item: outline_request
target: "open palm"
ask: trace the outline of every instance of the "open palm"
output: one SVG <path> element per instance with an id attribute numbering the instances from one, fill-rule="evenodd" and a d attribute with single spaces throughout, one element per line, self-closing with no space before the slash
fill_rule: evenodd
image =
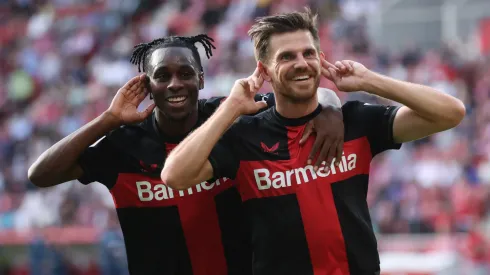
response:
<path id="1" fill-rule="evenodd" d="M 322 59 L 322 75 L 333 82 L 337 87 L 340 91 L 349 92 L 361 91 L 363 88 L 363 81 L 365 78 L 365 76 L 369 71 L 365 66 L 360 63 L 354 61 L 348 60 L 339 61 L 335 62 L 335 65 L 330 63 L 324 59 Z"/>
<path id="2" fill-rule="evenodd" d="M 156 105 L 152 104 L 143 111 L 139 113 L 138 107 L 146 97 L 148 93 L 145 88 L 146 75 L 141 75 L 133 78 L 126 83 L 123 87 L 119 89 L 112 101 L 110 106 L 108 112 L 120 120 L 121 124 L 131 124 L 140 122 L 150 115 Z"/>

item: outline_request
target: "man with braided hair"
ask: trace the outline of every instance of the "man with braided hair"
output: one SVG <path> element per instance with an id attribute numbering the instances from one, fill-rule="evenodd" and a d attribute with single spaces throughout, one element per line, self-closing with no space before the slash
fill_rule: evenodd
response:
<path id="1" fill-rule="evenodd" d="M 252 255 L 241 212 L 241 199 L 231 180 L 221 179 L 211 182 L 204 182 L 186 190 L 173 190 L 164 185 L 159 176 L 167 154 L 187 135 L 206 120 L 223 101 L 224 97 L 198 101 L 198 93 L 204 86 L 204 79 L 200 56 L 195 45 L 197 41 L 204 46 L 208 58 L 212 56 L 213 40 L 204 34 L 192 37 L 168 37 L 137 45 L 130 61 L 146 74 L 132 79 L 117 92 L 109 108 L 102 114 L 43 153 L 29 169 L 29 179 L 38 187 L 49 187 L 74 179 L 86 184 L 96 181 L 105 185 L 112 194 L 125 241 L 130 274 L 198 275 L 251 274 Z M 316 128 L 319 153 L 319 158 L 326 159 L 342 151 L 342 145 L 335 142 L 343 138 L 342 118 L 337 108 L 330 106 L 338 104 L 338 98 L 334 97 L 315 123 L 330 127 Z M 138 106 L 149 93 L 155 102 L 139 113 Z M 274 102 L 273 95 L 256 95 L 256 101 Z M 266 148 L 273 150 L 273 144 L 268 144 Z"/>

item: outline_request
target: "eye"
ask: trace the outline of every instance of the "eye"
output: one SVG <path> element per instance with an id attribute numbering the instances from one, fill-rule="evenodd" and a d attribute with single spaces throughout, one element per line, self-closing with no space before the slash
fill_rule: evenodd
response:
<path id="1" fill-rule="evenodd" d="M 315 52 L 312 50 L 308 50 L 304 52 L 304 57 L 311 57 L 315 55 Z"/>
<path id="2" fill-rule="evenodd" d="M 194 73 L 191 71 L 185 71 L 181 73 L 181 76 L 184 78 L 190 78 L 194 76 Z"/>
<path id="3" fill-rule="evenodd" d="M 171 78 L 169 77 L 171 77 L 169 73 L 161 72 L 163 73 L 159 73 L 154 76 L 154 79 L 160 81 L 165 81 L 169 79 Z"/>
<path id="4" fill-rule="evenodd" d="M 293 59 L 294 58 L 292 54 L 286 53 L 287 54 L 283 54 L 280 59 L 283 61 L 289 61 Z"/>

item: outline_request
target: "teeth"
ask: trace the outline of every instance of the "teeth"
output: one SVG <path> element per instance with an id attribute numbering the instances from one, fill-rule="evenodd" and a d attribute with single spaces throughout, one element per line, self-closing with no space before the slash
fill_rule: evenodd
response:
<path id="1" fill-rule="evenodd" d="M 292 79 L 296 81 L 299 80 L 305 80 L 309 79 L 309 76 L 305 75 L 306 76 L 298 76 L 294 78 Z"/>
<path id="2" fill-rule="evenodd" d="M 181 96 L 177 97 L 173 97 L 166 99 L 170 102 L 178 102 L 183 101 L 187 98 L 184 96 Z"/>

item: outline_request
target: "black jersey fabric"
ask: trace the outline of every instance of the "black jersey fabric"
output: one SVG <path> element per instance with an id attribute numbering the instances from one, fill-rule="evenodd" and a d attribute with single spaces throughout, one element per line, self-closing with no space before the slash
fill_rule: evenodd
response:
<path id="1" fill-rule="evenodd" d="M 379 275 L 379 255 L 366 200 L 368 185 L 370 162 L 374 156 L 389 149 L 399 149 L 401 145 L 393 141 L 393 121 L 398 108 L 368 104 L 353 100 L 342 107 L 345 130 L 345 139 L 343 155 L 339 166 L 332 165 L 327 169 L 322 168 L 315 172 L 312 166 L 307 164 L 307 159 L 313 145 L 314 137 L 310 137 L 304 146 L 299 145 L 306 123 L 322 111 L 320 106 L 310 115 L 296 119 L 284 118 L 273 108 L 254 116 L 244 116 L 228 130 L 213 149 L 209 157 L 216 178 L 225 177 L 234 179 L 244 203 L 244 209 L 251 231 L 254 275 L 342 275 Z"/>
<path id="2" fill-rule="evenodd" d="M 112 195 L 124 237 L 130 274 L 147 275 L 155 274 L 176 275 L 252 275 L 251 266 L 252 258 L 248 236 L 243 220 L 241 200 L 237 190 L 229 179 L 224 178 L 211 182 L 204 182 L 187 190 L 179 191 L 168 188 L 160 179 L 160 173 L 168 153 L 186 136 L 176 137 L 165 136 L 157 127 L 154 113 L 140 124 L 123 126 L 111 132 L 92 146 L 86 149 L 79 159 L 79 163 L 84 172 L 79 181 L 84 184 L 99 182 L 108 187 Z M 199 120 L 195 128 L 201 125 L 215 110 L 224 99 L 222 96 L 198 101 Z M 272 93 L 256 96 L 256 101 L 263 100 L 272 106 L 275 100 Z"/>

